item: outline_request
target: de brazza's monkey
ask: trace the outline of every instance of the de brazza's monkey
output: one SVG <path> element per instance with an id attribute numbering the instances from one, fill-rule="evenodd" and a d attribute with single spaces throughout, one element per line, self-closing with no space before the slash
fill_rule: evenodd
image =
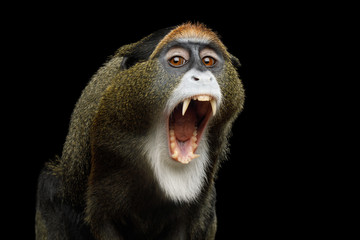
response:
<path id="1" fill-rule="evenodd" d="M 214 183 L 220 163 L 225 159 L 228 152 L 228 139 L 233 122 L 243 107 L 244 99 L 244 91 L 236 69 L 239 64 L 238 59 L 231 55 L 215 33 L 202 24 L 186 24 L 158 31 L 135 43 L 123 46 L 114 55 L 93 77 L 83 92 L 73 112 L 69 130 L 61 157 L 46 164 L 39 178 L 37 198 L 36 229 L 37 239 L 188 239 L 214 239 L 217 225 L 215 206 L 216 193 Z"/>

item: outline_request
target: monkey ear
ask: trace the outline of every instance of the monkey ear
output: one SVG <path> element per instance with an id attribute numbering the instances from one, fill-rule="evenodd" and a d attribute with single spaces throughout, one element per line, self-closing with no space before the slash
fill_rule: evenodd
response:
<path id="1" fill-rule="evenodd" d="M 136 45 L 131 48 L 132 49 L 127 49 L 127 52 L 120 53 L 120 54 L 118 55 L 123 57 L 120 68 L 121 67 L 122 70 L 125 70 L 130 68 L 136 64 L 137 63 L 142 61 L 146 61 L 149 55 L 150 54 L 145 51 L 148 49 L 144 49 L 142 46 Z"/>
<path id="2" fill-rule="evenodd" d="M 137 61 L 138 60 L 130 56 L 124 56 L 121 63 L 120 68 L 121 66 L 121 70 L 125 70 L 136 64 Z"/>
<path id="3" fill-rule="evenodd" d="M 138 42 L 133 44 L 126 45 L 121 48 L 117 51 L 117 55 L 123 57 L 121 65 L 121 69 L 127 69 L 139 62 L 146 61 L 150 56 L 158 44 L 174 27 L 166 28 L 157 31 L 146 37 L 142 39 Z"/>
<path id="4" fill-rule="evenodd" d="M 241 63 L 240 63 L 239 59 L 231 54 L 230 53 L 230 57 L 231 63 L 232 63 L 234 67 L 238 68 L 241 67 Z"/>
<path id="5" fill-rule="evenodd" d="M 129 57 L 124 56 L 121 63 L 120 68 L 121 70 L 125 70 L 128 69 L 126 62 L 128 58 Z"/>

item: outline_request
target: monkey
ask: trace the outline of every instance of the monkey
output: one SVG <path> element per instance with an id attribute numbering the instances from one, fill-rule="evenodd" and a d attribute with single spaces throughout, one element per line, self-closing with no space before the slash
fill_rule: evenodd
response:
<path id="1" fill-rule="evenodd" d="M 35 222 L 36 239 L 92 239 L 97 240 L 130 239 L 215 239 L 217 227 L 215 182 L 220 165 L 228 158 L 232 124 L 243 109 L 245 97 L 245 91 L 237 70 L 240 65 L 239 59 L 229 53 L 218 34 L 202 23 L 187 23 L 159 30 L 136 42 L 120 47 L 114 54 L 92 77 L 75 106 L 61 156 L 47 162 L 41 171 L 38 181 Z"/>

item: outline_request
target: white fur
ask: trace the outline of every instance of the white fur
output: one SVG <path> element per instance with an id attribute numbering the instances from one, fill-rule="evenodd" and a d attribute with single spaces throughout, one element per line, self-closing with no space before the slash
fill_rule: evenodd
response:
<path id="1" fill-rule="evenodd" d="M 196 199 L 201 190 L 203 184 L 206 178 L 206 174 L 205 170 L 208 162 L 208 147 L 206 139 L 204 135 L 196 152 L 201 156 L 195 159 L 194 159 L 188 164 L 183 164 L 176 161 L 171 158 L 169 153 L 168 146 L 167 132 L 165 126 L 167 125 L 164 123 L 162 124 L 158 124 L 152 131 L 147 140 L 145 147 L 147 157 L 154 172 L 154 174 L 161 188 L 167 197 L 178 202 L 188 202 Z"/>
<path id="2" fill-rule="evenodd" d="M 174 91 L 167 104 L 163 117 L 158 120 L 153 126 L 151 132 L 147 138 L 144 150 L 147 159 L 154 172 L 155 178 L 166 196 L 172 200 L 178 202 L 188 202 L 196 200 L 201 191 L 203 185 L 206 180 L 206 169 L 209 161 L 208 156 L 209 147 L 207 141 L 207 129 L 205 129 L 196 152 L 200 157 L 193 159 L 189 164 L 183 164 L 171 159 L 168 147 L 168 138 L 167 134 L 168 122 L 168 117 L 174 107 L 186 98 L 196 95 L 205 94 L 211 95 L 216 99 L 219 107 L 221 96 L 220 88 L 214 76 L 210 71 L 202 72 L 195 70 L 189 70 L 183 77 L 180 83 Z M 191 79 L 194 75 L 201 80 L 195 81 Z"/>
<path id="3" fill-rule="evenodd" d="M 195 69 L 192 69 L 184 74 L 180 83 L 174 91 L 167 104 L 166 109 L 167 114 L 171 114 L 170 113 L 174 108 L 174 107 L 185 99 L 197 95 L 210 95 L 216 99 L 217 103 L 217 107 L 219 108 L 221 101 L 221 92 L 220 87 L 217 82 L 215 76 L 209 71 L 202 72 Z M 195 77 L 199 79 L 198 81 L 194 81 L 191 77 Z"/>

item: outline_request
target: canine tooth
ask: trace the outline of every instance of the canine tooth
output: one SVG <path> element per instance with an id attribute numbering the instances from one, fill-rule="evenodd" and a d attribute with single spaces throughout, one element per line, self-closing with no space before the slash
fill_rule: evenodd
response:
<path id="1" fill-rule="evenodd" d="M 194 159 L 198 157 L 200 157 L 200 155 L 198 154 L 193 154 L 192 157 L 192 159 Z"/>
<path id="2" fill-rule="evenodd" d="M 197 97 L 198 101 L 210 101 L 210 96 L 205 95 L 201 95 Z"/>
<path id="3" fill-rule="evenodd" d="M 190 103 L 191 99 L 188 98 L 184 100 L 182 110 L 182 115 L 184 116 L 188 107 Z"/>
<path id="4" fill-rule="evenodd" d="M 174 150 L 174 152 L 171 156 L 172 158 L 177 159 L 179 154 L 178 155 L 178 151 L 176 150 Z"/>
<path id="5" fill-rule="evenodd" d="M 210 102 L 211 104 L 213 115 L 213 117 L 216 113 L 216 103 L 215 99 L 212 99 Z"/>

